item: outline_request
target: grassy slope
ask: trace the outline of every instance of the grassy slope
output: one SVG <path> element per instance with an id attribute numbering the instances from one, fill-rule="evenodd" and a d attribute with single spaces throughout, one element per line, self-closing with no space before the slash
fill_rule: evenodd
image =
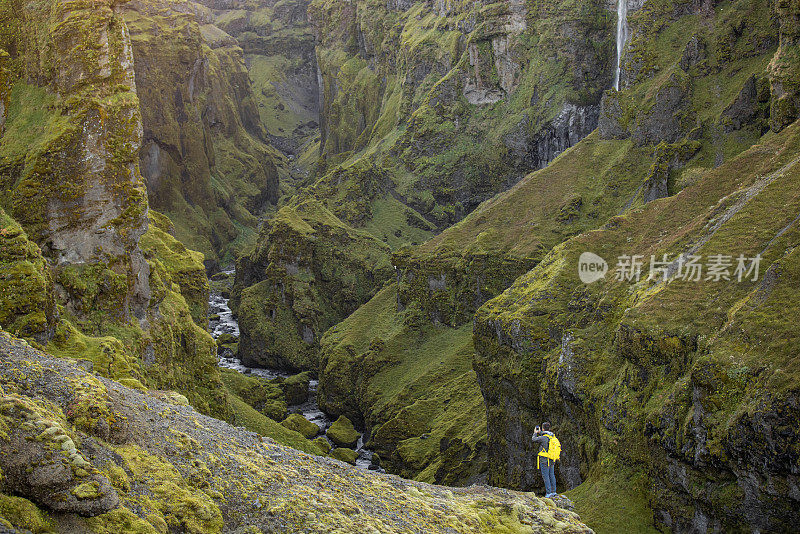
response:
<path id="1" fill-rule="evenodd" d="M 648 490 L 647 479 L 641 473 L 637 473 L 625 466 L 615 465 L 613 459 L 609 459 L 607 467 L 591 474 L 588 480 L 579 486 L 564 493 L 575 502 L 576 511 L 585 523 L 591 527 L 597 534 L 616 534 L 622 532 L 633 534 L 655 534 L 659 532 L 652 524 L 649 503 L 646 496 Z"/>
<path id="2" fill-rule="evenodd" d="M 485 202 L 463 220 L 418 248 L 415 252 L 424 255 L 448 252 L 500 255 L 523 258 L 537 257 L 568 237 L 595 227 L 624 208 L 652 164 L 652 147 L 633 148 L 631 141 L 601 140 L 596 131 L 576 146 L 564 153 L 545 169 L 531 174 L 515 186 Z"/>
<path id="3" fill-rule="evenodd" d="M 396 285 L 390 284 L 348 318 L 328 331 L 322 341 L 323 391 L 339 387 L 347 388 L 359 398 L 355 405 L 330 407 L 352 413 L 353 408 L 364 415 L 365 423 L 373 430 L 371 444 L 381 456 L 383 463 L 403 475 L 430 482 L 460 482 L 481 472 L 485 435 L 485 412 L 471 365 L 472 348 L 470 327 L 453 328 L 425 324 L 416 310 L 396 311 Z M 447 439 L 461 439 L 467 447 L 468 462 L 455 464 L 448 454 L 440 454 L 448 448 Z M 354 369 L 351 358 L 359 363 Z"/>

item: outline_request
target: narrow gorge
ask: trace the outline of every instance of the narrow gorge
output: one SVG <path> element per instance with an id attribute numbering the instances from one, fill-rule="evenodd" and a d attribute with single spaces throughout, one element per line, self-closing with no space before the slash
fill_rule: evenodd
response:
<path id="1" fill-rule="evenodd" d="M 506 0 L 483 2 L 375 0 L 0 0 L 0 532 L 125 534 L 315 532 L 633 533 L 792 532 L 798 523 L 800 468 L 798 334 L 800 271 L 800 4 L 795 0 Z M 547 421 L 561 446 L 551 489 L 534 436 Z"/>

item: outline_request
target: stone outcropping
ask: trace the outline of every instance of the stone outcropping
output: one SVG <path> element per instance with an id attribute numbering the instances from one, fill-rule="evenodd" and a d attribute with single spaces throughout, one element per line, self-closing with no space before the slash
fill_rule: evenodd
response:
<path id="1" fill-rule="evenodd" d="M 130 37 L 114 1 L 91 4 L 58 2 L 25 6 L 7 16 L 5 38 L 10 40 L 0 46 L 13 52 L 6 59 L 15 68 L 4 75 L 5 93 L 13 83 L 16 90 L 7 102 L 15 115 L 13 124 L 7 120 L 0 166 L 0 184 L 11 193 L 6 206 L 60 272 L 100 269 L 119 279 L 119 284 L 105 295 L 112 303 L 106 310 L 124 320 L 131 318 L 143 319 L 150 299 L 149 268 L 137 243 L 148 227 L 146 189 L 137 162 L 142 125 L 137 96 Z M 75 289 L 58 275 L 57 280 L 65 292 L 75 296 Z M 26 122 L 37 112 L 40 130 L 31 130 Z"/>

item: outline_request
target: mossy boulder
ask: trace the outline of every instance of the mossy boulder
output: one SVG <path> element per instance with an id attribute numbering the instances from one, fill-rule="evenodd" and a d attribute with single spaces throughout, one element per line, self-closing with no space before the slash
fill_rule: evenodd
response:
<path id="1" fill-rule="evenodd" d="M 236 395 L 249 405 L 275 421 L 281 421 L 286 417 L 287 406 L 282 389 L 279 385 L 266 379 L 250 375 L 245 375 L 236 371 L 228 370 L 222 370 L 222 378 L 227 390 Z"/>
<path id="2" fill-rule="evenodd" d="M 307 401 L 309 394 L 310 372 L 304 372 L 289 377 L 281 382 L 281 388 L 283 389 L 287 404 L 291 406 L 301 404 Z"/>
<path id="3" fill-rule="evenodd" d="M 327 454 L 331 450 L 332 446 L 328 440 L 321 436 L 320 436 L 312 440 L 315 445 L 321 450 L 323 454 Z"/>
<path id="4" fill-rule="evenodd" d="M 119 504 L 118 494 L 105 477 L 82 455 L 75 442 L 77 437 L 68 433 L 69 425 L 61 418 L 53 418 L 54 407 L 48 403 L 13 394 L 7 394 L 0 398 L 1 423 L 3 436 L 0 440 L 0 468 L 3 474 L 3 486 L 6 491 L 25 497 L 42 507 L 61 512 L 96 515 L 109 511 Z"/>
<path id="5" fill-rule="evenodd" d="M 320 428 L 312 422 L 307 420 L 302 414 L 298 414 L 291 414 L 281 422 L 282 425 L 289 429 L 297 432 L 309 439 L 313 438 L 320 432 Z"/>
<path id="6" fill-rule="evenodd" d="M 328 429 L 326 433 L 327 437 L 335 444 L 339 447 L 346 448 L 354 448 L 356 445 L 360 436 L 359 432 L 356 431 L 351 421 L 345 416 L 340 416 Z"/>
<path id="7" fill-rule="evenodd" d="M 353 450 L 349 448 L 334 448 L 329 452 L 329 456 L 336 459 L 350 464 L 355 465 L 358 457 L 357 453 Z"/>

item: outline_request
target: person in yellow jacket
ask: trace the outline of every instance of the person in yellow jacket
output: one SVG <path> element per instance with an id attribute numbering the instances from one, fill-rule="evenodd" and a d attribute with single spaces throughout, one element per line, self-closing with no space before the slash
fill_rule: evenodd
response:
<path id="1" fill-rule="evenodd" d="M 537 466 L 540 471 L 545 484 L 546 492 L 546 497 L 551 498 L 557 495 L 555 473 L 555 462 L 560 459 L 561 446 L 559 441 L 556 437 L 550 430 L 550 422 L 543 422 L 541 428 L 537 426 L 531 440 L 540 445 L 537 457 Z"/>

